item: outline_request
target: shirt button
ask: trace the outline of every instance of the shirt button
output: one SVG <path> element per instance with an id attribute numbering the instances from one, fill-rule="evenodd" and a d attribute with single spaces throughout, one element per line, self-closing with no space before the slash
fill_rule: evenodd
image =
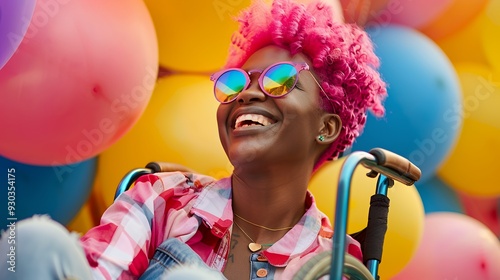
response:
<path id="1" fill-rule="evenodd" d="M 260 268 L 262 269 L 258 269 L 256 273 L 259 278 L 261 278 L 266 277 L 268 273 L 266 269 Z"/>

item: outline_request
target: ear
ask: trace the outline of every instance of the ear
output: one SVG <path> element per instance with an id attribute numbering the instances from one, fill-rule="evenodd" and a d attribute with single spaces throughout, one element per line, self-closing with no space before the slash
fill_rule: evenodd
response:
<path id="1" fill-rule="evenodd" d="M 339 135 L 342 128 L 342 122 L 340 118 L 337 114 L 329 113 L 325 113 L 321 118 L 321 123 L 319 132 L 318 136 L 323 135 L 321 142 L 318 137 L 316 140 L 317 142 L 323 144 L 331 144 Z"/>

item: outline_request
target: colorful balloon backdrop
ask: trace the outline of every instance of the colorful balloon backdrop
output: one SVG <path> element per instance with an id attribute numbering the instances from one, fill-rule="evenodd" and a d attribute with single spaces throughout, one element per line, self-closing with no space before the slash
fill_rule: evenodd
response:
<path id="1" fill-rule="evenodd" d="M 457 112 L 462 106 L 460 85 L 455 71 L 451 63 L 446 56 L 436 44 L 424 35 L 410 28 L 399 26 L 378 27 L 367 29 L 376 47 L 375 51 L 382 61 L 380 71 L 383 78 L 388 84 L 388 97 L 385 102 L 386 114 L 383 118 L 378 119 L 369 114 L 364 132 L 353 144 L 352 150 L 368 151 L 375 147 L 381 147 L 394 152 L 408 159 L 418 166 L 422 172 L 421 182 L 431 177 L 449 154 L 455 144 L 462 124 L 462 120 Z"/>
<path id="2" fill-rule="evenodd" d="M 453 0 L 438 16 L 419 27 L 419 30 L 434 40 L 442 39 L 456 33 L 464 28 L 476 18 L 477 18 L 491 0 L 477 0 L 473 1 L 465 0 Z"/>
<path id="3" fill-rule="evenodd" d="M 251 0 L 223 1 L 197 1 L 195 5 L 189 1 L 170 1 L 144 0 L 150 12 L 154 22 L 159 45 L 160 65 L 170 70 L 194 73 L 205 73 L 214 72 L 224 65 L 231 36 L 237 27 L 237 23 L 233 19 L 241 9 L 249 5 Z"/>
<path id="4" fill-rule="evenodd" d="M 137 120 L 147 105 L 156 80 L 158 68 L 158 49 L 154 26 L 144 2 L 140 0 L 112 0 L 108 1 L 90 0 L 75 0 L 71 1 L 37 1 L 27 34 L 16 52 L 0 72 L 0 91 L 2 95 L 0 106 L 0 155 L 26 164 L 45 165 L 62 165 L 74 163 L 96 156 L 125 134 Z"/>
<path id="5" fill-rule="evenodd" d="M 440 178 L 436 174 L 434 176 L 422 182 L 418 182 L 415 184 L 424 206 L 425 213 L 442 212 L 449 212 L 464 213 L 464 207 L 461 202 L 459 194 L 455 190 L 449 186 Z"/>
<path id="6" fill-rule="evenodd" d="M 500 238 L 500 201 L 499 197 L 493 196 L 489 197 L 468 195 L 463 193 L 458 193 L 459 199 L 464 209 L 464 213 L 473 218 L 481 222 L 493 232 L 496 236 Z"/>

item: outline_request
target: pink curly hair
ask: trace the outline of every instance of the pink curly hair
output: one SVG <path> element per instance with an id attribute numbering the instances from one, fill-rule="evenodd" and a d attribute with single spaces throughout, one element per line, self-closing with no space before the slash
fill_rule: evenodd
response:
<path id="1" fill-rule="evenodd" d="M 229 51 L 229 56 L 225 67 L 241 67 L 246 60 L 256 51 L 265 46 L 274 45 L 286 48 L 292 55 L 303 52 L 312 62 L 312 68 L 319 78 L 321 85 L 327 94 L 330 101 L 321 93 L 322 105 L 324 110 L 338 114 L 342 121 L 342 129 L 339 136 L 321 156 L 314 167 L 316 171 L 325 161 L 336 159 L 346 148 L 350 146 L 363 130 L 367 117 L 366 113 L 369 108 L 377 116 L 381 116 L 385 113 L 382 102 L 387 94 L 386 86 L 375 69 L 379 67 L 379 60 L 373 51 L 372 42 L 364 31 L 355 25 L 343 23 L 343 20 L 334 18 L 333 8 L 326 3 L 318 0 L 305 4 L 287 0 L 276 0 L 270 5 L 261 0 L 255 0 L 248 9 L 243 10 L 237 19 L 239 23 L 239 30 L 232 35 Z"/>

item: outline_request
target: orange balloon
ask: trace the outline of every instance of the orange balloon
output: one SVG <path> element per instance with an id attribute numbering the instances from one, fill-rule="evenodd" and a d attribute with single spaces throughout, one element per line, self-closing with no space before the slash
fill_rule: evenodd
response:
<path id="1" fill-rule="evenodd" d="M 117 185 L 126 173 L 135 168 L 142 168 L 150 161 L 163 161 L 177 163 L 193 169 L 200 173 L 219 178 L 228 176 L 233 169 L 226 156 L 220 143 L 216 120 L 216 111 L 219 104 L 213 96 L 213 84 L 206 75 L 182 75 L 178 74 L 165 77 L 158 80 L 150 103 L 136 125 L 121 140 L 99 155 L 97 180 L 101 186 L 102 196 L 108 205 L 112 203 Z"/>
<path id="2" fill-rule="evenodd" d="M 468 0 L 454 0 L 440 15 L 433 20 L 418 28 L 422 32 L 434 40 L 444 38 L 462 29 L 481 13 L 488 3 L 488 0 L 476 0 L 472 1 Z"/>
<path id="3" fill-rule="evenodd" d="M 415 186 L 407 186 L 396 181 L 394 186 L 388 190 L 388 196 L 391 200 L 388 219 L 388 228 L 385 238 L 382 260 L 379 272 L 381 279 L 388 279 L 400 272 L 410 260 L 416 251 L 423 233 L 423 227 L 425 214 L 421 198 Z M 355 170 L 351 184 L 348 219 L 348 233 L 355 233 L 365 228 L 367 224 L 370 198 L 375 193 L 377 180 L 366 176 L 368 169 L 360 165 Z M 345 160 L 345 156 L 322 167 L 313 177 L 309 185 L 309 189 L 313 194 L 320 210 L 327 214 L 333 224 L 338 179 L 342 165 Z"/>
<path id="4" fill-rule="evenodd" d="M 462 29 L 444 38 L 440 38 L 436 39 L 436 42 L 454 64 L 458 63 L 471 62 L 482 64 L 487 64 L 488 60 L 485 53 L 483 45 L 484 45 L 483 41 L 481 37 L 483 24 L 481 16 L 473 20 Z"/>

